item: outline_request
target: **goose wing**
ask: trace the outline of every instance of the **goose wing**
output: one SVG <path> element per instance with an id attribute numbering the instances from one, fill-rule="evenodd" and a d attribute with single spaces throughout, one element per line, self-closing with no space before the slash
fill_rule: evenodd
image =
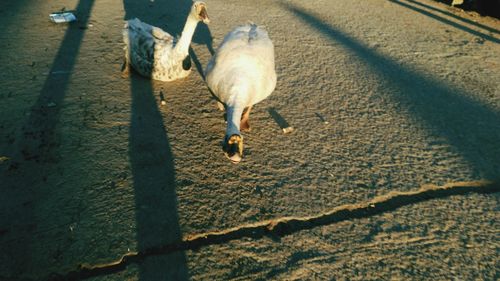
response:
<path id="1" fill-rule="evenodd" d="M 159 28 L 155 27 L 143 22 L 142 23 L 138 18 L 127 21 L 124 28 L 123 37 L 127 50 L 130 62 L 133 66 L 133 67 L 144 75 L 150 75 L 154 65 L 155 48 L 164 48 L 167 46 L 172 47 L 174 39 L 171 35 Z"/>

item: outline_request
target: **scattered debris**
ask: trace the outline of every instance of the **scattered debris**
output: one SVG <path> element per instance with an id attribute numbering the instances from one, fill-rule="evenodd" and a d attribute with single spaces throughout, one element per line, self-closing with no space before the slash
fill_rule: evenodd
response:
<path id="1" fill-rule="evenodd" d="M 166 101 L 164 97 L 164 95 L 162 91 L 160 91 L 159 95 L 160 97 L 161 105 L 164 106 L 166 105 Z"/>
<path id="2" fill-rule="evenodd" d="M 269 108 L 268 111 L 275 121 L 280 127 L 282 130 L 285 135 L 294 131 L 294 128 L 277 112 L 275 108 Z"/>
<path id="3" fill-rule="evenodd" d="M 76 21 L 76 17 L 73 13 L 69 12 L 63 12 L 61 13 L 53 13 L 49 15 L 50 20 L 55 23 L 60 23 L 71 22 Z"/>
<path id="4" fill-rule="evenodd" d="M 480 44 L 484 44 L 485 40 L 485 39 L 478 37 L 477 36 L 474 40 L 474 42 Z"/>
<path id="5" fill-rule="evenodd" d="M 316 112 L 315 114 L 321 121 L 322 122 L 325 124 L 329 124 L 329 120 L 328 122 L 321 114 Z"/>

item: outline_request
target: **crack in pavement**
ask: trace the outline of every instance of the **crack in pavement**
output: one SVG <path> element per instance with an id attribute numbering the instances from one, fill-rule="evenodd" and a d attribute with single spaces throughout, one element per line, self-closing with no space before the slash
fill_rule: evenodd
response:
<path id="1" fill-rule="evenodd" d="M 206 246 L 220 244 L 246 237 L 255 239 L 259 239 L 265 236 L 280 237 L 304 230 L 348 220 L 370 217 L 382 213 L 395 210 L 401 207 L 410 205 L 425 201 L 457 195 L 464 195 L 470 193 L 485 194 L 496 193 L 500 191 L 500 181 L 476 181 L 472 182 L 460 182 L 450 183 L 443 186 L 429 185 L 422 186 L 419 190 L 406 192 L 390 192 L 389 194 L 377 197 L 369 202 L 339 206 L 331 210 L 317 215 L 302 217 L 285 217 L 243 225 L 223 230 L 190 235 L 177 242 L 150 248 L 139 252 L 128 252 L 119 259 L 113 262 L 93 265 L 82 264 L 72 271 L 64 273 L 52 273 L 44 280 L 69 280 L 82 279 L 110 274 L 122 271 L 129 265 L 141 263 L 147 257 L 170 254 L 177 251 L 194 250 Z"/>

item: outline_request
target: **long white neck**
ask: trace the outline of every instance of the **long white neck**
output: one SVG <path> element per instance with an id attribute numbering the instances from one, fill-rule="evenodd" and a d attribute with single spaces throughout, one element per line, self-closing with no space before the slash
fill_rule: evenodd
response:
<path id="1" fill-rule="evenodd" d="M 239 135 L 241 135 L 240 130 L 240 124 L 243 111 L 244 111 L 244 107 L 240 106 L 228 106 L 227 109 L 227 121 L 226 136 Z"/>
<path id="2" fill-rule="evenodd" d="M 227 123 L 226 136 L 241 135 L 240 130 L 241 117 L 244 111 L 245 107 L 249 106 L 248 95 L 250 90 L 247 79 L 241 79 L 241 77 L 237 77 L 231 82 L 235 83 L 227 89 L 229 94 L 225 96 L 224 101 L 226 105 Z M 238 73 L 234 73 L 231 75 L 238 75 Z"/>
<path id="3" fill-rule="evenodd" d="M 186 23 L 184 27 L 180 38 L 178 42 L 175 47 L 175 51 L 180 54 L 184 56 L 187 56 L 189 51 L 189 47 L 196 28 L 198 21 L 195 17 L 190 14 L 192 13 L 190 13 L 187 18 Z"/>

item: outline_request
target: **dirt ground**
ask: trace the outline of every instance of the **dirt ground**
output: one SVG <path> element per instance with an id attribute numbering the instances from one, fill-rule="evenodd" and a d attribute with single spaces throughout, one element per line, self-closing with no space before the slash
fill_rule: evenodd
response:
<path id="1" fill-rule="evenodd" d="M 136 17 L 179 36 L 192 2 L 185 0 L 68 0 L 46 1 L 0 1 L 0 186 L 0 280 L 293 280 L 500 280 L 500 215 L 500 21 L 429 0 L 339 0 L 241 1 L 207 0 L 210 26 L 199 24 L 192 43 L 191 56 L 195 67 L 188 78 L 170 83 L 151 81 L 134 74 L 122 78 L 123 46 L 121 32 L 124 20 Z M 220 148 L 226 125 L 203 80 L 202 70 L 228 30 L 249 20 L 266 27 L 275 45 L 278 85 L 273 95 L 255 107 L 251 115 L 252 131 L 245 134 L 245 157 L 239 165 L 230 164 Z M 69 24 L 50 23 L 48 14 L 63 9 L 74 11 L 79 21 Z M 296 129 L 290 134 L 282 134 L 283 120 Z M 166 105 L 160 105 L 160 95 L 165 97 Z"/>

